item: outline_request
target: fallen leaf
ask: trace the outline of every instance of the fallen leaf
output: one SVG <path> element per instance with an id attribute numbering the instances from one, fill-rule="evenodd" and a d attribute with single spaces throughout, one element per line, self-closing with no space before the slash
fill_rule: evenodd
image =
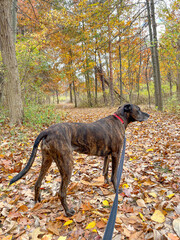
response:
<path id="1" fill-rule="evenodd" d="M 168 238 L 170 238 L 172 240 L 179 240 L 179 237 L 178 237 L 172 233 L 168 233 Z"/>
<path id="2" fill-rule="evenodd" d="M 105 207 L 109 207 L 109 203 L 106 199 L 105 201 L 104 199 L 103 204 Z"/>
<path id="3" fill-rule="evenodd" d="M 71 224 L 72 222 L 73 224 L 73 220 L 69 220 L 65 222 L 63 226 L 67 226 Z"/>
<path id="4" fill-rule="evenodd" d="M 78 212 L 78 213 L 75 218 L 76 222 L 79 223 L 83 222 L 85 219 L 85 215 L 82 215 L 81 212 Z"/>
<path id="5" fill-rule="evenodd" d="M 168 195 L 167 194 L 167 198 L 171 199 L 175 194 L 173 193 Z"/>
<path id="6" fill-rule="evenodd" d="M 155 211 L 151 217 L 151 221 L 152 220 L 159 223 L 163 223 L 165 221 L 165 217 L 161 211 L 159 210 L 155 210 Z"/>
<path id="7" fill-rule="evenodd" d="M 142 220 L 145 221 L 145 219 L 142 213 L 139 212 L 139 214 Z"/>
<path id="8" fill-rule="evenodd" d="M 138 206 L 143 207 L 147 208 L 146 207 L 146 205 L 143 199 L 138 199 L 136 202 Z"/>
<path id="9" fill-rule="evenodd" d="M 59 234 L 59 229 L 58 231 L 59 225 L 59 224 L 52 222 L 48 222 L 47 226 L 47 230 L 54 234 L 58 236 Z"/>
<path id="10" fill-rule="evenodd" d="M 180 218 L 178 218 L 174 220 L 173 223 L 173 228 L 176 233 L 178 236 L 179 238 L 180 236 Z"/>
<path id="11" fill-rule="evenodd" d="M 129 240 L 138 240 L 136 239 L 140 240 L 143 240 L 144 239 L 144 235 L 143 231 L 138 231 L 130 235 Z"/>
<path id="12" fill-rule="evenodd" d="M 91 229 L 95 227 L 96 226 L 96 222 L 94 221 L 91 222 L 87 225 L 85 229 Z"/>
<path id="13" fill-rule="evenodd" d="M 66 240 L 68 238 L 65 236 L 61 236 L 57 239 L 60 240 Z"/>
<path id="14" fill-rule="evenodd" d="M 96 223 L 97 228 L 101 229 L 104 228 L 105 228 L 106 224 L 103 220 L 101 220 Z"/>
<path id="15" fill-rule="evenodd" d="M 151 192 L 147 194 L 149 194 L 149 195 L 155 198 L 157 198 L 157 194 L 155 192 Z"/>
<path id="16" fill-rule="evenodd" d="M 41 234 L 42 234 L 44 233 L 40 231 L 40 227 L 39 227 L 35 229 L 34 229 L 32 233 L 30 234 L 33 240 L 39 240 L 38 236 Z"/>
<path id="17" fill-rule="evenodd" d="M 44 235 L 41 240 L 51 240 L 53 236 L 50 234 L 46 235 Z"/>
<path id="18" fill-rule="evenodd" d="M 1 240 L 11 240 L 12 239 L 12 235 L 8 235 L 8 236 L 2 238 Z"/>

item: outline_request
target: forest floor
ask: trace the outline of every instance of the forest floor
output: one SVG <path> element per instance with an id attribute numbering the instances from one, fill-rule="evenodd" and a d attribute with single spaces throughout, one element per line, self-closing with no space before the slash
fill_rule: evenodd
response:
<path id="1" fill-rule="evenodd" d="M 39 151 L 32 167 L 28 174 L 22 179 L 11 186 L 8 186 L 9 180 L 19 172 L 27 161 L 30 155 L 34 141 L 39 131 L 28 128 L 24 126 L 18 127 L 12 127 L 7 124 L 1 126 L 0 151 L 0 239 L 7 240 L 11 239 L 56 240 L 95 240 L 102 239 L 113 202 L 114 198 L 114 193 L 112 183 L 108 184 L 104 184 L 104 180 L 102 174 L 103 162 L 103 158 L 74 153 L 74 170 L 68 190 L 68 203 L 75 209 L 76 213 L 73 217 L 68 218 L 64 216 L 64 212 L 57 195 L 60 179 L 59 173 L 54 162 L 42 185 L 42 202 L 34 205 L 34 185 L 36 181 L 40 170 L 41 162 L 41 155 Z M 144 107 L 144 110 L 150 114 L 149 120 L 141 123 L 137 122 L 130 124 L 126 131 L 127 142 L 125 159 L 121 183 L 123 191 L 119 196 L 119 203 L 113 238 L 113 240 L 129 239 L 134 240 L 153 239 L 157 240 L 162 239 L 178 240 L 180 236 L 180 150 L 180 143 L 179 139 L 180 129 L 180 120 L 177 115 L 169 113 L 162 113 Z M 64 112 L 62 121 L 69 122 L 91 122 L 111 114 L 117 109 L 113 108 L 79 108 L 75 109 L 70 104 L 60 105 L 55 110 Z"/>

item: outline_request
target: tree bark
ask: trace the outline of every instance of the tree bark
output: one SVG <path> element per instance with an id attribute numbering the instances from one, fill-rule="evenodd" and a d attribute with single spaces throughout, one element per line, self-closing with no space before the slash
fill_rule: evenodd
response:
<path id="1" fill-rule="evenodd" d="M 72 88 L 72 83 L 69 84 L 70 96 L 70 103 L 73 103 Z"/>
<path id="2" fill-rule="evenodd" d="M 95 104 L 97 105 L 98 104 L 97 97 L 97 71 L 96 67 L 94 67 L 95 81 Z M 95 54 L 95 63 L 97 66 L 96 55 L 96 51 Z"/>
<path id="3" fill-rule="evenodd" d="M 156 27 L 155 15 L 154 4 L 154 0 L 151 0 L 151 15 L 152 21 L 153 37 L 153 44 L 154 48 L 155 62 L 156 70 L 157 82 L 157 86 L 158 102 L 158 110 L 162 111 L 163 109 L 162 95 L 161 84 L 160 67 L 159 63 L 158 48 L 157 32 Z"/>
<path id="4" fill-rule="evenodd" d="M 98 73 L 99 71 L 100 79 L 101 81 L 103 94 L 104 104 L 107 105 L 107 99 L 105 91 L 105 87 L 104 78 L 102 70 L 102 66 L 100 53 L 98 52 L 99 59 L 100 69 L 97 68 L 97 65 L 96 68 Z"/>
<path id="5" fill-rule="evenodd" d="M 119 59 L 119 82 L 120 86 L 119 84 L 120 90 L 120 104 L 122 104 L 123 100 L 123 89 L 122 74 L 122 58 L 121 54 L 122 56 L 121 51 L 121 29 L 119 26 L 119 39 L 118 43 L 119 43 L 118 49 Z M 118 19 L 120 22 L 120 8 L 118 5 L 117 8 Z M 122 8 L 122 0 L 120 0 L 120 5 Z"/>
<path id="6" fill-rule="evenodd" d="M 73 87 L 74 97 L 75 107 L 77 107 L 77 102 L 76 91 L 74 79 L 73 78 L 73 83 L 72 81 Z"/>
<path id="7" fill-rule="evenodd" d="M 150 11 L 149 0 L 146 0 L 147 9 L 148 25 L 149 29 L 150 43 L 151 57 L 152 61 L 153 73 L 154 86 L 155 100 L 155 106 L 158 106 L 158 95 L 157 80 L 156 72 L 155 59 L 153 47 L 153 37 L 152 30 L 151 15 Z"/>
<path id="8" fill-rule="evenodd" d="M 110 77 L 109 75 L 110 80 L 110 84 L 109 86 L 110 90 L 111 106 L 114 106 L 114 102 L 113 89 L 113 77 L 112 62 L 112 48 L 111 35 L 110 20 L 108 16 L 108 30 L 109 46 L 109 67 Z"/>
<path id="9" fill-rule="evenodd" d="M 12 30 L 11 29 L 11 18 L 12 0 L 1 0 L 0 3 L 1 14 L 0 15 L 0 43 L 3 62 L 5 69 L 5 81 L 4 88 L 5 94 L 7 101 L 9 113 L 10 121 L 11 124 L 21 124 L 23 119 L 23 107 L 21 95 L 21 90 L 19 77 L 17 61 L 16 57 L 15 48 Z"/>
<path id="10" fill-rule="evenodd" d="M 70 81 L 72 81 L 73 88 L 74 98 L 75 107 L 77 107 L 77 103 L 76 90 L 75 85 L 74 76 L 71 72 L 70 77 Z M 73 67 L 72 55 L 73 57 L 72 52 L 72 51 L 70 48 L 69 52 L 70 58 L 71 56 L 69 63 L 69 69 L 70 71 Z"/>
<path id="11" fill-rule="evenodd" d="M 176 55 L 177 63 L 177 82 L 176 86 L 177 86 L 176 90 L 177 94 L 177 99 L 179 103 L 180 101 L 180 66 L 179 68 L 180 64 L 180 38 L 179 36 L 177 43 L 177 57 Z"/>
<path id="12" fill-rule="evenodd" d="M 13 0 L 12 3 L 12 24 L 13 34 L 14 42 L 16 42 L 16 38 L 17 26 L 17 0 Z"/>
<path id="13" fill-rule="evenodd" d="M 170 88 L 170 92 L 169 92 L 171 99 L 173 94 L 172 91 L 172 81 L 171 70 L 169 70 L 167 74 L 167 79 L 169 83 Z"/>
<path id="14" fill-rule="evenodd" d="M 59 104 L 59 93 L 57 89 L 55 90 L 56 96 L 57 104 Z"/>
<path id="15" fill-rule="evenodd" d="M 148 54 L 146 66 L 145 73 L 146 84 L 147 88 L 148 96 L 149 108 L 151 105 L 150 91 L 149 87 L 148 76 L 148 72 L 149 58 L 149 54 Z"/>

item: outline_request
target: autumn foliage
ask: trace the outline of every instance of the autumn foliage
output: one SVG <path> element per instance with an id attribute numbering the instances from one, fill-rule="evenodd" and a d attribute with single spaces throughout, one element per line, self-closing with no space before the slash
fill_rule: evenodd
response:
<path id="1" fill-rule="evenodd" d="M 154 102 L 153 78 L 150 51 L 146 5 L 142 3 L 136 4 L 132 1 L 123 1 L 117 2 L 113 0 L 96 2 L 85 0 L 65 2 L 67 1 L 43 1 L 26 0 L 22 1 L 18 1 L 18 33 L 17 52 L 22 81 L 22 88 L 25 96 L 31 100 L 41 93 L 45 93 L 51 95 L 56 92 L 63 93 L 71 90 L 79 99 L 81 95 L 86 95 L 88 104 L 90 106 L 98 101 L 97 96 L 108 96 L 110 85 L 110 78 L 113 82 L 114 95 L 117 101 L 132 101 L 141 102 L 145 100 L 147 102 Z M 178 47 L 178 31 L 179 27 L 178 16 L 178 1 L 174 0 L 168 9 L 165 5 L 159 7 L 157 13 L 157 19 L 160 19 L 165 27 L 165 31 L 159 37 L 160 66 L 164 98 L 166 102 L 171 97 L 173 97 L 176 90 L 179 97 L 179 81 L 178 72 L 179 60 L 177 51 Z M 108 47 L 111 45 L 111 53 Z M 96 66 L 101 70 L 97 71 Z M 102 74 L 104 79 L 103 83 Z"/>

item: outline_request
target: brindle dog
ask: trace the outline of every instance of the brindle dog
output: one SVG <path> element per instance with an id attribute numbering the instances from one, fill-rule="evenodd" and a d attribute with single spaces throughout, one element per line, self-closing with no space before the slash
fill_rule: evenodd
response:
<path id="1" fill-rule="evenodd" d="M 92 123 L 59 123 L 51 126 L 47 129 L 41 132 L 35 141 L 30 158 L 25 168 L 10 181 L 10 185 L 23 177 L 30 169 L 34 161 L 39 144 L 42 140 L 41 146 L 42 154 L 42 164 L 39 176 L 35 186 L 35 200 L 36 202 L 41 200 L 40 195 L 40 188 L 42 181 L 51 165 L 52 161 L 56 163 L 62 178 L 59 193 L 59 198 L 67 216 L 71 216 L 76 212 L 72 209 L 69 209 L 66 199 L 67 189 L 71 176 L 73 168 L 73 157 L 72 152 L 76 151 L 80 153 L 105 157 L 104 174 L 106 183 L 108 180 L 108 155 L 111 155 L 112 159 L 112 171 L 111 180 L 115 190 L 116 188 L 116 178 L 120 152 L 123 142 L 126 127 L 130 122 L 147 120 L 149 116 L 147 113 L 142 112 L 138 106 L 131 104 L 126 104 L 118 108 L 119 109 L 114 113 L 117 115 L 111 115 Z M 120 117 L 123 122 L 120 121 Z"/>

